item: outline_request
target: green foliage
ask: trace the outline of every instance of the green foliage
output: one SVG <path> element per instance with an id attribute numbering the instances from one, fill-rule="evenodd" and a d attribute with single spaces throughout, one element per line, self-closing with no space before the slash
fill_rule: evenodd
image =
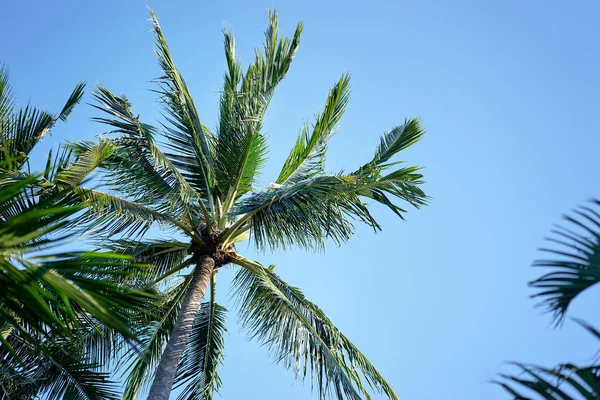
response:
<path id="1" fill-rule="evenodd" d="M 224 31 L 224 48 L 227 67 L 221 92 L 218 122 L 214 134 L 202 123 L 190 92 L 176 65 L 156 16 L 151 14 L 161 75 L 156 81 L 158 98 L 163 108 L 164 121 L 154 127 L 133 114 L 130 102 L 99 85 L 94 92 L 96 107 L 104 114 L 94 119 L 109 129 L 97 143 L 86 142 L 69 145 L 84 172 L 91 165 L 108 190 L 76 188 L 75 193 L 92 205 L 83 221 L 99 234 L 98 238 L 108 250 L 133 257 L 134 262 L 149 263 L 153 266 L 131 278 L 114 281 L 135 287 L 150 286 L 163 296 L 155 316 L 140 322 L 138 352 L 130 351 L 120 361 L 127 377 L 124 398 L 135 399 L 146 387 L 169 339 L 200 256 L 221 256 L 224 263 L 235 262 L 241 269 L 236 282 L 238 293 L 244 300 L 240 309 L 242 322 L 287 366 L 302 365 L 294 368 L 298 376 L 309 373 L 321 398 L 328 396 L 344 399 L 369 398 L 372 391 L 392 399 L 397 398 L 391 387 L 349 340 L 337 329 L 318 307 L 304 298 L 300 291 L 285 284 L 274 273 L 239 256 L 235 244 L 250 237 L 259 249 L 285 249 L 295 246 L 320 250 L 328 238 L 338 244 L 348 241 L 355 231 L 354 223 L 364 223 L 378 231 L 382 228 L 370 211 L 373 203 L 381 203 L 402 218 L 407 204 L 418 208 L 427 202 L 419 167 L 402 165 L 392 158 L 420 139 L 425 132 L 414 118 L 384 134 L 373 158 L 351 173 L 326 173 L 325 161 L 328 139 L 333 135 L 350 99 L 350 77 L 344 73 L 329 92 L 323 109 L 311 125 L 304 125 L 275 182 L 260 191 L 255 186 L 268 150 L 262 122 L 277 86 L 285 77 L 298 50 L 303 26 L 300 22 L 289 39 L 280 35 L 277 13 L 271 12 L 263 46 L 246 69 L 235 57 L 235 41 L 230 31 Z M 216 369 L 222 361 L 225 310 L 215 303 L 216 277 L 213 272 L 210 298 L 198 311 L 177 372 L 176 383 L 184 388 L 180 399 L 211 399 L 222 383 Z M 179 230 L 187 240 L 149 240 L 140 238 L 154 222 Z"/>
<path id="2" fill-rule="evenodd" d="M 534 263 L 535 267 L 551 268 L 550 272 L 531 282 L 530 286 L 538 290 L 533 297 L 542 299 L 541 305 L 554 316 L 557 325 L 562 322 L 572 301 L 583 292 L 600 281 L 600 214 L 597 210 L 600 200 L 592 200 L 592 206 L 582 206 L 574 211 L 575 216 L 564 216 L 565 220 L 570 223 L 570 227 L 557 226 L 552 232 L 554 236 L 546 240 L 559 247 L 541 249 L 557 258 L 539 260 Z M 579 366 L 572 363 L 561 364 L 553 368 L 548 368 L 536 365 L 513 363 L 520 371 L 520 375 L 501 374 L 500 379 L 495 381 L 517 400 L 536 399 L 551 399 L 570 400 L 597 399 L 600 395 L 600 364 L 595 363 L 585 366 Z M 590 325 L 580 320 L 575 320 L 599 340 L 600 332 Z"/>
<path id="3" fill-rule="evenodd" d="M 103 331 L 117 335 L 125 342 L 135 342 L 134 321 L 149 311 L 156 297 L 149 292 L 114 283 L 119 279 L 130 277 L 148 266 L 133 262 L 130 256 L 103 252 L 62 252 L 56 249 L 74 238 L 77 232 L 71 228 L 87 218 L 87 205 L 78 193 L 83 189 L 79 186 L 103 160 L 112 154 L 111 144 L 74 157 L 68 148 L 59 149 L 55 158 L 50 153 L 43 176 L 29 172 L 28 156 L 35 146 L 49 131 L 58 119 L 65 120 L 82 97 L 84 85 L 78 84 L 60 113 L 56 116 L 29 106 L 16 109 L 5 68 L 0 71 L 0 388 L 3 397 L 19 399 L 43 398 L 50 399 L 118 399 L 118 393 L 97 361 L 101 359 L 101 348 L 89 340 L 94 337 L 100 339 L 98 332 Z"/>
<path id="4" fill-rule="evenodd" d="M 317 388 L 320 398 L 324 399 L 330 394 L 340 399 L 355 399 L 370 398 L 368 387 L 392 399 L 398 399 L 393 390 L 378 371 L 356 347 L 336 328 L 319 307 L 307 300 L 299 289 L 288 285 L 271 270 L 239 256 L 234 262 L 245 268 L 238 271 L 234 283 L 234 288 L 240 310 L 240 318 L 242 325 L 248 329 L 250 336 L 258 338 L 271 352 L 277 361 L 289 369 L 293 369 L 297 378 L 304 379 L 308 374 L 313 385 Z"/>

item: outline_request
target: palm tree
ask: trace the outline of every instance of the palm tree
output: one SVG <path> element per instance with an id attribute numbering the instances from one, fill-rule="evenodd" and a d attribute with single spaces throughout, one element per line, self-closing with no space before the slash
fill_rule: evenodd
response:
<path id="1" fill-rule="evenodd" d="M 529 285 L 539 291 L 533 296 L 543 299 L 541 305 L 554 315 L 555 326 L 559 326 L 564 320 L 572 301 L 585 291 L 600 282 L 600 213 L 598 208 L 600 200 L 593 200 L 591 206 L 583 206 L 574 211 L 575 216 L 565 216 L 565 220 L 571 224 L 569 228 L 559 226 L 551 232 L 555 235 L 547 240 L 560 247 L 559 249 L 547 248 L 542 250 L 558 257 L 558 259 L 547 259 L 536 261 L 533 266 L 553 269 Z M 521 371 L 521 375 L 500 375 L 501 379 L 495 381 L 516 399 L 520 400 L 533 398 L 546 399 L 571 400 L 596 399 L 600 397 L 600 364 L 597 360 L 589 365 L 581 366 L 571 363 L 564 363 L 552 368 L 529 364 L 514 363 Z M 574 320 L 600 340 L 600 331 L 581 320 Z"/>
<path id="2" fill-rule="evenodd" d="M 354 232 L 353 222 L 362 222 L 376 230 L 382 229 L 370 212 L 370 201 L 385 205 L 401 218 L 406 211 L 396 203 L 396 199 L 418 208 L 427 201 L 418 167 L 406 166 L 391 158 L 418 141 L 424 133 L 417 119 L 410 119 L 383 135 L 373 158 L 350 173 L 325 173 L 324 162 L 328 142 L 350 99 L 349 76 L 345 73 L 329 92 L 323 110 L 311 125 L 304 125 L 276 180 L 263 190 L 255 190 L 256 178 L 266 158 L 267 144 L 262 129 L 263 118 L 278 83 L 284 78 L 297 51 L 303 26 L 299 22 L 292 39 L 279 36 L 277 14 L 269 11 L 269 26 L 265 33 L 265 43 L 245 72 L 235 58 L 234 38 L 228 30 L 223 31 L 227 66 L 220 102 L 219 122 L 213 133 L 202 122 L 185 81 L 177 69 L 157 18 L 152 14 L 158 60 L 164 74 L 158 80 L 160 101 L 164 107 L 165 121 L 158 127 L 143 122 L 132 112 L 130 102 L 99 85 L 95 90 L 97 108 L 109 115 L 94 120 L 109 126 L 115 138 L 79 144 L 78 152 L 89 152 L 96 146 L 115 146 L 112 155 L 101 163 L 107 186 L 125 196 L 121 201 L 111 195 L 91 194 L 89 200 L 104 206 L 111 203 L 118 211 L 97 226 L 111 225 L 107 232 L 143 232 L 155 220 L 178 230 L 186 236 L 186 241 L 166 240 L 115 239 L 107 246 L 155 266 L 156 277 L 146 276 L 139 282 L 157 284 L 164 294 L 162 314 L 141 339 L 141 354 L 131 353 L 124 363 L 129 371 L 123 398 L 134 399 L 155 371 L 148 399 L 168 400 L 174 384 L 185 387 L 180 399 L 210 399 L 221 384 L 217 369 L 223 358 L 224 307 L 216 303 L 216 272 L 225 265 L 239 266 L 234 283 L 242 324 L 274 354 L 276 359 L 302 379 L 308 376 L 321 398 L 331 395 L 340 399 L 370 398 L 370 390 L 398 399 L 392 388 L 361 352 L 341 333 L 318 306 L 306 299 L 300 290 L 284 282 L 273 270 L 238 253 L 235 243 L 252 237 L 258 249 L 280 250 L 296 246 L 308 249 L 322 249 L 327 239 L 338 245 L 348 241 Z"/>
<path id="3" fill-rule="evenodd" d="M 109 374 L 98 369 L 99 363 L 90 357 L 100 354 L 94 343 L 85 343 L 105 330 L 113 331 L 129 341 L 135 341 L 132 322 L 148 308 L 153 297 L 147 293 L 116 284 L 114 277 L 131 276 L 145 266 L 131 262 L 131 257 L 105 252 L 67 252 L 56 249 L 74 237 L 73 224 L 91 218 L 79 196 L 69 183 L 78 182 L 88 168 L 89 157 L 72 158 L 68 150 L 60 151 L 55 161 L 50 154 L 45 172 L 41 175 L 30 172 L 29 154 L 60 118 L 64 121 L 82 96 L 84 85 L 78 84 L 61 112 L 56 116 L 29 106 L 17 109 L 6 70 L 3 66 L 0 70 L 0 393 L 2 399 L 30 399 L 40 396 L 47 399 L 80 398 L 93 399 L 118 399 L 117 392 L 108 380 Z"/>

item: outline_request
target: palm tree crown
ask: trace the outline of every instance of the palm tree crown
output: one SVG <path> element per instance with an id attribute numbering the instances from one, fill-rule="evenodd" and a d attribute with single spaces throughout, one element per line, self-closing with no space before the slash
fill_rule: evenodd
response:
<path id="1" fill-rule="evenodd" d="M 369 202 L 380 202 L 402 218 L 405 211 L 396 201 L 418 207 L 426 203 L 419 168 L 392 161 L 395 155 L 418 141 L 424 133 L 417 119 L 410 119 L 383 135 L 373 158 L 350 173 L 325 173 L 324 163 L 328 142 L 349 101 L 349 76 L 344 73 L 327 95 L 324 108 L 312 124 L 304 125 L 276 180 L 264 190 L 256 190 L 256 178 L 266 159 L 267 145 L 261 124 L 277 85 L 286 75 L 298 49 L 303 26 L 299 23 L 291 39 L 279 36 L 277 13 L 271 11 L 263 49 L 256 50 L 255 60 L 244 71 L 235 58 L 235 42 L 230 32 L 224 31 L 225 54 L 227 63 L 217 127 L 213 133 L 202 123 L 192 97 L 173 60 L 157 18 L 152 14 L 158 60 L 164 75 L 157 79 L 159 97 L 164 109 L 164 122 L 156 127 L 143 122 L 132 111 L 128 100 L 99 85 L 94 92 L 97 108 L 106 114 L 94 120 L 109 126 L 111 131 L 97 143 L 78 143 L 75 148 L 80 157 L 108 145 L 113 152 L 100 163 L 107 184 L 124 197 L 98 192 L 86 194 L 101 216 L 96 226 L 108 235 L 142 233 L 154 222 L 173 227 L 188 237 L 186 242 L 173 240 L 111 239 L 106 246 L 154 266 L 151 272 L 137 278 L 139 284 L 158 285 L 164 294 L 161 317 L 145 330 L 141 354 L 130 352 L 125 398 L 135 398 L 158 365 L 148 399 L 167 399 L 173 384 L 185 386 L 181 399 L 210 399 L 221 383 L 216 369 L 222 360 L 225 309 L 215 302 L 216 270 L 228 263 L 239 267 L 234 283 L 243 325 L 275 354 L 276 359 L 302 379 L 308 376 L 322 399 L 329 394 L 340 399 L 368 398 L 371 389 L 393 399 L 398 397 L 377 370 L 316 306 L 304 297 L 300 290 L 285 283 L 272 270 L 239 254 L 235 243 L 252 237 L 258 249 L 285 249 L 295 245 L 309 249 L 322 249 L 327 238 L 340 245 L 352 236 L 356 220 L 378 231 L 381 227 L 369 210 Z"/>

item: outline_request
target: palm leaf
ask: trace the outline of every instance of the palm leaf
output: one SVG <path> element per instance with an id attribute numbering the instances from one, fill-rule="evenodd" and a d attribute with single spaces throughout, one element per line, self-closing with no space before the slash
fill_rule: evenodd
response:
<path id="1" fill-rule="evenodd" d="M 284 78 L 298 49 L 303 23 L 298 24 L 293 38 L 280 38 L 279 33 L 277 12 L 269 12 L 269 26 L 265 34 L 265 42 L 263 51 L 255 51 L 255 61 L 249 66 L 245 75 L 240 77 L 239 67 L 235 64 L 233 39 L 229 33 L 225 33 L 225 49 L 229 72 L 226 76 L 221 102 L 219 130 L 216 152 L 218 156 L 217 175 L 219 190 L 223 195 L 224 213 L 229 210 L 238 197 L 251 190 L 256 174 L 264 163 L 266 152 L 266 142 L 261 132 L 262 120 L 278 83 Z M 241 80 L 241 88 L 237 87 L 237 80 Z"/>
<path id="2" fill-rule="evenodd" d="M 8 130 L 8 126 L 10 122 L 10 117 L 13 113 L 14 107 L 15 106 L 13 89 L 10 84 L 9 78 L 8 71 L 5 65 L 0 65 L 0 132 L 2 135 Z"/>
<path id="3" fill-rule="evenodd" d="M 534 297 L 542 299 L 541 305 L 554 314 L 557 323 L 562 321 L 571 303 L 579 294 L 600 281 L 600 214 L 593 208 L 600 204 L 599 200 L 593 200 L 591 206 L 583 206 L 574 211 L 575 216 L 565 216 L 564 218 L 575 230 L 560 226 L 556 227 L 552 232 L 555 236 L 547 239 L 551 243 L 559 245 L 559 249 L 545 248 L 541 250 L 557 257 L 556 259 L 545 259 L 536 261 L 533 266 L 547 268 L 552 268 L 552 271 L 531 282 L 530 286 L 538 290 Z"/>
<path id="4" fill-rule="evenodd" d="M 166 136 L 170 141 L 172 147 L 177 157 L 172 157 L 175 165 L 187 172 L 188 182 L 198 191 L 204 194 L 212 205 L 212 193 L 214 177 L 213 158 L 213 139 L 211 135 L 201 122 L 191 95 L 183 78 L 176 67 L 159 23 L 154 13 L 150 10 L 156 41 L 156 53 L 164 75 L 157 80 L 161 87 L 159 93 L 165 106 L 166 118 L 170 125 L 167 129 Z"/>
<path id="5" fill-rule="evenodd" d="M 313 177 L 317 173 L 323 172 L 323 166 L 328 140 L 333 133 L 336 125 L 339 121 L 345 110 L 349 100 L 350 92 L 349 86 L 350 78 L 349 74 L 344 74 L 336 84 L 330 91 L 322 113 L 318 115 L 312 129 L 312 133 L 310 134 L 307 126 L 304 127 L 298 138 L 294 147 L 287 158 L 276 182 L 278 184 L 283 184 L 288 180 L 295 182 Z"/>
<path id="6" fill-rule="evenodd" d="M 503 380 L 494 382 L 510 393 L 515 400 L 545 399 L 556 400 L 594 400 L 600 396 L 600 367 L 596 366 L 586 367 L 578 367 L 572 364 L 562 364 L 554 369 L 550 369 L 539 366 L 514 363 L 521 370 L 521 374 L 517 376 L 502 374 Z"/>
<path id="7" fill-rule="evenodd" d="M 99 104 L 96 108 L 110 115 L 112 118 L 96 118 L 92 120 L 108 125 L 114 129 L 109 133 L 119 133 L 123 136 L 113 142 L 115 149 L 112 157 L 104 162 L 102 167 L 110 172 L 106 177 L 106 182 L 118 183 L 118 188 L 134 200 L 148 204 L 158 204 L 177 209 L 181 209 L 198 196 L 176 167 L 154 142 L 158 130 L 153 126 L 142 122 L 131 112 L 131 104 L 123 97 L 117 97 L 107 89 L 99 85 L 94 91 L 93 97 Z M 86 151 L 90 149 L 91 143 L 80 143 L 77 151 Z"/>
<path id="8" fill-rule="evenodd" d="M 137 262 L 150 265 L 143 275 L 139 274 L 136 276 L 134 281 L 137 285 L 152 283 L 161 278 L 168 276 L 181 269 L 189 255 L 190 244 L 173 240 L 167 240 L 139 241 L 124 239 L 103 241 L 102 246 L 106 249 L 119 254 L 124 254 L 133 258 Z"/>
<path id="9" fill-rule="evenodd" d="M 270 270 L 265 268 L 256 263 L 238 256 L 233 262 L 244 267 L 238 272 L 234 281 L 234 292 L 238 299 L 241 321 L 252 337 L 258 338 L 274 355 L 277 361 L 295 372 L 297 378 L 302 379 L 309 375 L 318 392 L 321 399 L 331 395 L 339 399 L 355 399 L 370 398 L 367 386 L 391 399 L 397 399 L 394 391 L 372 364 L 358 350 L 333 324 L 317 306 L 306 299 L 299 289 L 289 286 Z"/>
<path id="10" fill-rule="evenodd" d="M 83 96 L 85 87 L 85 82 L 79 82 L 74 89 L 63 108 L 59 114 L 57 118 L 63 121 L 67 120 L 75 106 L 80 102 Z"/>
<path id="11" fill-rule="evenodd" d="M 95 399 L 100 400 L 115 400 L 119 398 L 116 383 L 109 381 L 109 374 L 98 370 L 98 365 L 83 360 L 85 356 L 78 344 L 67 339 L 46 342 L 41 349 L 21 340 L 18 336 L 11 336 L 12 345 L 17 351 L 20 358 L 29 368 L 25 370 L 9 358 L 0 367 L 0 385 L 5 391 L 4 395 L 12 399 L 25 399 L 42 398 L 50 400 L 60 400 L 64 399 L 83 400 Z M 4 352 L 0 347 L 0 354 Z"/>

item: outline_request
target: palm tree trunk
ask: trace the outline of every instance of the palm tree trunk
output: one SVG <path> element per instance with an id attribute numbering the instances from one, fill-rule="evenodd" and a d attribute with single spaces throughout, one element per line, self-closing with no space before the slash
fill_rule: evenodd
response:
<path id="1" fill-rule="evenodd" d="M 208 256 L 202 256 L 198 262 L 191 282 L 175 324 L 174 328 L 164 351 L 159 362 L 155 377 L 148 396 L 147 400 L 168 400 L 172 389 L 177 369 L 179 363 L 183 352 L 187 344 L 194 320 L 202 301 L 213 271 L 215 266 L 214 260 Z"/>

